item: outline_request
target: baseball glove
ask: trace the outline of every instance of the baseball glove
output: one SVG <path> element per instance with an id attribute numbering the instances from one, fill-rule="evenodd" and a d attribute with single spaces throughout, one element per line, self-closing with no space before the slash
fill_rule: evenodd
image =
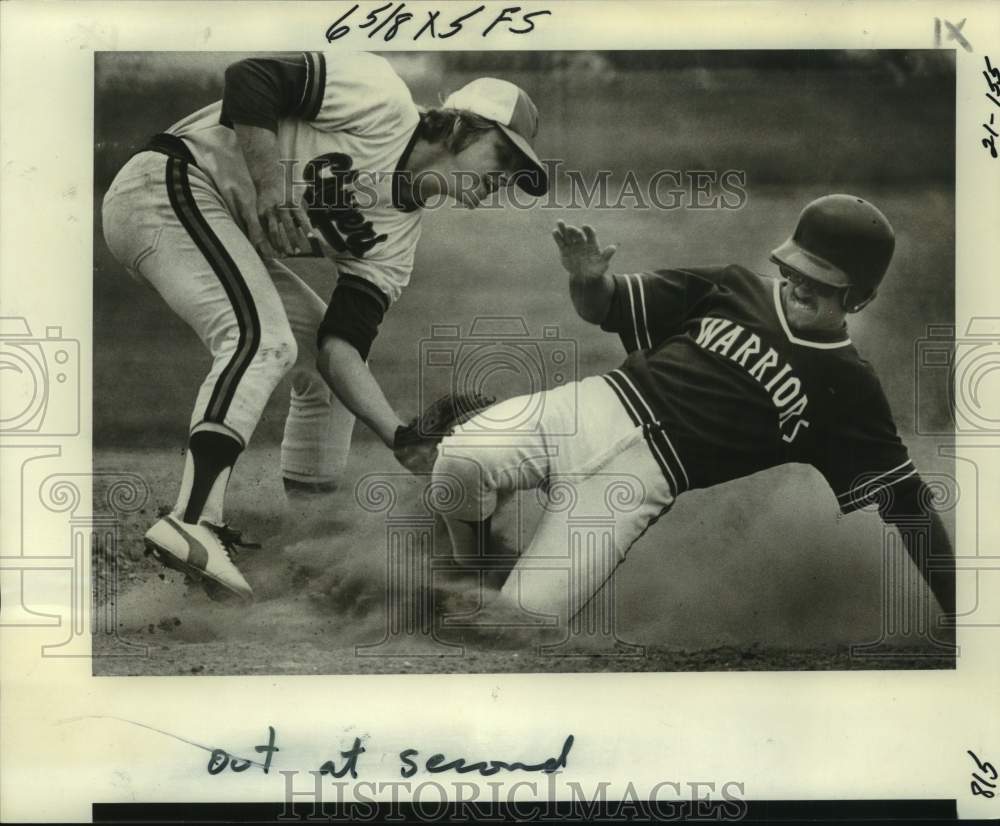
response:
<path id="1" fill-rule="evenodd" d="M 436 400 L 406 425 L 398 428 L 394 437 L 393 452 L 398 461 L 412 473 L 429 473 L 437 456 L 437 449 L 440 441 L 458 426 L 495 403 L 495 398 L 476 392 L 464 392 L 456 394 L 450 393 Z"/>

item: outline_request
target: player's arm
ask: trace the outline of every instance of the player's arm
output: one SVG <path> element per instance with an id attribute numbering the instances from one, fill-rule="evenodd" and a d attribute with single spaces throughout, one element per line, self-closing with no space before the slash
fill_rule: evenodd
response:
<path id="1" fill-rule="evenodd" d="M 325 336 L 320 346 L 317 366 L 319 371 L 338 398 L 353 414 L 375 432 L 387 447 L 393 448 L 395 432 L 404 424 L 388 402 L 380 386 L 355 346 L 346 340 L 334 335 Z"/>
<path id="2" fill-rule="evenodd" d="M 609 271 L 609 263 L 616 250 L 614 244 L 602 249 L 592 228 L 584 224 L 582 231 L 559 220 L 553 233 L 553 237 L 559 250 L 562 265 L 569 274 L 569 286 L 572 303 L 578 315 L 586 321 L 600 325 L 606 317 L 614 294 L 614 282 Z"/>
<path id="3" fill-rule="evenodd" d="M 895 526 L 899 532 L 908 553 L 937 600 L 944 614 L 951 619 L 955 613 L 955 562 L 953 548 L 941 518 L 931 506 L 932 497 L 930 492 L 918 477 L 913 477 L 902 484 L 880 503 L 879 510 L 883 520 Z M 954 642 L 954 627 L 950 625 L 945 630 L 946 642 Z M 927 531 L 928 546 L 924 549 L 922 539 Z"/>
<path id="4" fill-rule="evenodd" d="M 404 424 L 389 403 L 377 381 L 368 368 L 366 361 L 380 324 L 389 305 L 388 299 L 377 287 L 362 279 L 349 274 L 342 274 L 334 291 L 318 333 L 318 351 L 317 368 L 331 389 L 347 408 L 378 435 L 386 446 L 392 447 L 396 430 Z"/>
<path id="5" fill-rule="evenodd" d="M 293 193 L 288 189 L 278 147 L 277 132 L 279 118 L 306 114 L 302 109 L 307 87 L 309 57 L 305 54 L 287 58 L 253 58 L 234 63 L 226 69 L 221 122 L 233 128 L 257 194 L 256 209 L 247 208 L 242 216 L 250 240 L 263 256 L 292 255 L 309 248 L 310 223 L 306 211 L 293 201 Z"/>
<path id="6" fill-rule="evenodd" d="M 938 602 L 944 615 L 953 616 L 955 609 L 955 571 L 952 545 L 940 517 L 933 507 L 934 497 L 919 475 L 897 431 L 888 401 L 874 373 L 867 369 L 846 375 L 842 381 L 853 390 L 830 396 L 833 407 L 829 412 L 831 435 L 818 441 L 820 453 L 817 465 L 835 490 L 841 513 L 846 514 L 876 503 L 882 520 L 897 527 L 909 555 Z M 948 627 L 944 636 L 950 643 L 954 630 Z"/>
<path id="7" fill-rule="evenodd" d="M 680 326 L 696 309 L 700 302 L 717 289 L 727 276 L 728 268 L 673 269 L 639 273 L 610 273 L 608 264 L 618 248 L 614 245 L 602 248 L 593 229 L 585 225 L 582 230 L 559 222 L 553 233 L 563 266 L 570 275 L 570 296 L 576 312 L 586 321 L 600 325 L 603 330 L 619 334 L 627 352 L 654 347 L 677 332 Z"/>

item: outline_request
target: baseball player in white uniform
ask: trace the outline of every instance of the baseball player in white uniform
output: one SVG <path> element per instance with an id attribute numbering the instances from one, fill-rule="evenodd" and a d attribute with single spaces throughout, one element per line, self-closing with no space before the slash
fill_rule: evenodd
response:
<path id="1" fill-rule="evenodd" d="M 541 393 L 541 399 L 513 398 L 479 413 L 442 440 L 433 470 L 435 484 L 460 488 L 443 510 L 457 562 L 471 568 L 486 568 L 490 522 L 499 498 L 511 491 L 542 488 L 550 500 L 536 533 L 493 602 L 493 611 L 538 611 L 567 620 L 579 612 L 608 579 L 634 542 L 687 490 L 707 487 L 788 462 L 811 464 L 826 478 L 844 515 L 874 503 L 883 519 L 899 528 L 902 541 L 946 615 L 955 615 L 955 577 L 952 544 L 900 437 L 878 378 L 850 341 L 846 319 L 874 299 L 894 250 L 894 233 L 883 213 L 857 196 L 838 194 L 821 197 L 804 208 L 793 236 L 771 253 L 781 278 L 763 276 L 737 265 L 617 274 L 608 271 L 614 247 L 601 248 L 593 229 L 559 226 L 554 232 L 575 310 L 585 320 L 620 336 L 629 356 L 618 369 Z M 613 518 L 611 548 L 572 547 L 567 501 L 573 499 L 579 512 Z M 929 526 L 929 535 L 911 529 L 915 519 Z M 940 636 L 953 639 L 953 628 Z"/>
<path id="2" fill-rule="evenodd" d="M 226 69 L 224 97 L 157 135 L 120 170 L 103 201 L 103 228 L 109 249 L 130 274 L 151 286 L 194 331 L 214 358 L 194 405 L 180 491 L 174 510 L 149 528 L 145 542 L 161 561 L 248 599 L 253 591 L 232 560 L 240 538 L 223 517 L 226 488 L 235 462 L 248 443 L 270 394 L 283 376 L 292 371 L 291 400 L 281 448 L 281 472 L 290 493 L 324 492 L 337 484 L 347 459 L 355 415 L 371 427 L 390 448 L 402 424 L 365 363 L 384 314 L 410 281 L 423 206 L 430 200 L 448 196 L 472 208 L 497 188 L 515 185 L 535 196 L 547 191 L 546 175 L 532 147 L 538 124 L 537 109 L 523 89 L 499 79 L 480 78 L 449 96 L 440 109 L 418 110 L 407 87 L 385 59 L 371 54 L 333 51 L 246 59 Z M 322 300 L 280 259 L 322 253 L 335 263 L 336 286 L 329 302 Z"/>

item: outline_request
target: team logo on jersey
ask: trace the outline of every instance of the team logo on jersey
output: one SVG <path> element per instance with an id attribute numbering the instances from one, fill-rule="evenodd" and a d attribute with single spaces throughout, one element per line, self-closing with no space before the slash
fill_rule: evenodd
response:
<path id="1" fill-rule="evenodd" d="M 310 161 L 305 167 L 304 178 L 308 185 L 305 200 L 307 212 L 314 227 L 319 230 L 329 245 L 339 252 L 348 252 L 356 258 L 362 258 L 377 245 L 387 240 L 387 234 L 377 234 L 374 230 L 372 221 L 365 219 L 358 206 L 353 190 L 358 173 L 353 167 L 353 158 L 345 153 L 336 152 L 322 155 Z"/>
<path id="2" fill-rule="evenodd" d="M 760 384 L 769 395 L 778 413 L 778 427 L 784 442 L 792 443 L 802 429 L 809 427 L 809 421 L 802 417 L 809 402 L 801 380 L 793 374 L 791 365 L 781 360 L 776 350 L 769 346 L 762 353 L 763 343 L 759 336 L 746 330 L 743 326 L 725 318 L 701 317 L 696 343 L 706 350 L 728 358 L 741 367 Z"/>

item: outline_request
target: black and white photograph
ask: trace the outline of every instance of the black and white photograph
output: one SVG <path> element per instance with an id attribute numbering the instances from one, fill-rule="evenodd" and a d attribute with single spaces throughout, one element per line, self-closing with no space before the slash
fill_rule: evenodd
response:
<path id="1" fill-rule="evenodd" d="M 996 723 L 1000 471 L 1000 295 L 992 283 L 1000 250 L 1000 7 L 982 0 L 956 5 L 735 0 L 435 1 L 6 0 L 0 17 L 0 822 L 687 822 L 928 822 L 1000 818 L 1000 731 Z"/>
<path id="2" fill-rule="evenodd" d="M 953 457 L 939 455 L 931 438 L 949 420 L 947 374 L 923 353 L 953 347 L 954 309 L 954 56 L 934 50 L 355 53 L 333 50 L 265 55 L 106 52 L 95 55 L 94 469 L 137 473 L 149 494 L 116 547 L 118 629 L 95 673 L 180 674 L 954 668 Z M 113 657 L 121 641 L 148 647 L 149 657 Z"/>

